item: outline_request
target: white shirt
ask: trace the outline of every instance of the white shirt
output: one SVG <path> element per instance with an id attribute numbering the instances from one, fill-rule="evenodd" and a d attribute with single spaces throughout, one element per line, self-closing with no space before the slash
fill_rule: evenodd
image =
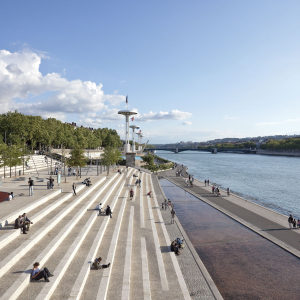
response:
<path id="1" fill-rule="evenodd" d="M 95 209 L 95 210 L 102 209 L 102 205 L 98 204 Z"/>
<path id="2" fill-rule="evenodd" d="M 9 201 L 12 200 L 12 195 L 9 195 L 8 199 Z"/>

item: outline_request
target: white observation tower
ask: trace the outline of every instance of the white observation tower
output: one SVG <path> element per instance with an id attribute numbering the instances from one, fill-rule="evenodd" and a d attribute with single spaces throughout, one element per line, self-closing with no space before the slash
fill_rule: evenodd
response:
<path id="1" fill-rule="evenodd" d="M 128 110 L 122 110 L 117 113 L 120 114 L 124 115 L 126 120 L 125 121 L 125 142 L 124 149 L 125 155 L 128 152 L 130 152 L 129 135 L 129 118 L 132 114 L 133 115 L 137 114 L 137 112 Z"/>
<path id="2" fill-rule="evenodd" d="M 139 129 L 139 126 L 133 125 L 131 125 L 130 128 L 132 128 L 133 132 L 132 147 L 132 152 L 136 153 L 134 152 L 136 152 L 135 149 L 135 129 Z"/>

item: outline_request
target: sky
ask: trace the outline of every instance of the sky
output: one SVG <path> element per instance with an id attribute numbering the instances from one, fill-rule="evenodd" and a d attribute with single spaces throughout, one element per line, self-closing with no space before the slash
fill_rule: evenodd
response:
<path id="1" fill-rule="evenodd" d="M 0 113 L 17 110 L 25 114 L 40 115 L 45 118 L 54 117 L 64 122 L 75 122 L 79 125 L 96 128 L 105 127 L 116 129 L 124 140 L 125 118 L 116 112 L 127 109 L 125 101 L 128 94 L 129 109 L 138 112 L 132 124 L 138 125 L 149 143 L 169 143 L 183 141 L 197 142 L 226 137 L 249 137 L 282 134 L 300 134 L 300 1 L 280 0 L 225 1 L 215 0 L 179 1 L 175 0 L 127 1 L 112 0 L 108 1 L 75 0 L 69 1 L 11 0 L 0 3 Z"/>

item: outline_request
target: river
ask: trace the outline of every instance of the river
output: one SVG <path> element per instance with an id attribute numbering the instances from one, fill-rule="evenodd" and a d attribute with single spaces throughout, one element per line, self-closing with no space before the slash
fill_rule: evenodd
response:
<path id="1" fill-rule="evenodd" d="M 211 183 L 215 183 L 221 188 L 226 189 L 228 186 L 232 192 L 242 197 L 279 212 L 287 215 L 292 213 L 295 218 L 300 218 L 299 192 L 298 189 L 300 181 L 300 157 L 290 157 L 259 155 L 222 153 L 214 154 L 202 152 L 196 152 L 188 151 L 176 154 L 168 151 L 157 151 L 155 154 L 161 157 L 184 165 L 188 167 L 188 172 L 198 179 L 202 181 L 209 179 Z"/>

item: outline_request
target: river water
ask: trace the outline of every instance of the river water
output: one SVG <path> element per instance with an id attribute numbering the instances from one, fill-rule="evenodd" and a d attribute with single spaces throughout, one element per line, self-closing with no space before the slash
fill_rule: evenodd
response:
<path id="1" fill-rule="evenodd" d="M 157 151 L 156 155 L 164 158 L 184 165 L 188 167 L 188 172 L 198 179 L 202 181 L 209 179 L 211 183 L 215 183 L 221 188 L 226 189 L 228 186 L 233 193 L 264 206 L 284 214 L 293 214 L 294 217 L 300 219 L 299 191 L 300 177 L 300 157 L 288 157 L 260 155 L 240 154 L 222 153 L 214 154 L 202 152 L 196 152 L 188 151 L 176 154 L 168 151 Z"/>

